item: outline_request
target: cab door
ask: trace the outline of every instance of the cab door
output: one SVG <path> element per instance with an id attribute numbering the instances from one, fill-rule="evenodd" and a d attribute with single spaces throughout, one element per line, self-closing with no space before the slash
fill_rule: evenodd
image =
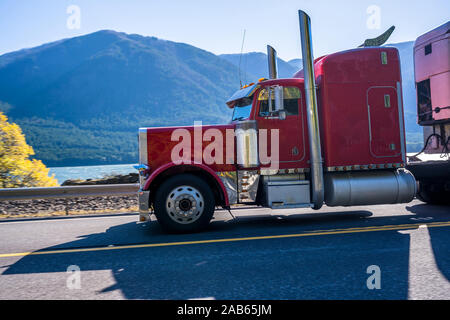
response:
<path id="1" fill-rule="evenodd" d="M 258 122 L 258 129 L 266 129 L 268 133 L 267 143 L 268 145 L 267 155 L 271 156 L 271 150 L 274 149 L 271 145 L 271 136 L 275 130 L 278 130 L 279 137 L 278 141 L 279 159 L 279 168 L 296 168 L 300 167 L 300 163 L 304 160 L 306 151 L 305 146 L 305 134 L 304 130 L 306 123 L 303 113 L 301 92 L 298 87 L 292 86 L 283 87 L 283 109 L 285 117 L 281 116 L 279 111 L 270 110 L 269 95 L 272 101 L 271 105 L 275 106 L 274 96 L 269 94 L 271 87 L 264 87 L 260 89 L 257 98 L 256 118 Z M 262 164 L 262 167 L 271 166 Z"/>

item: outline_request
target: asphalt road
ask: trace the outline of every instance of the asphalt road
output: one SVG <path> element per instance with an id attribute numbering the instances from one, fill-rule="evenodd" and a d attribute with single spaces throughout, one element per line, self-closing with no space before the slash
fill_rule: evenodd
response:
<path id="1" fill-rule="evenodd" d="M 274 210 L 241 208 L 233 211 L 235 219 L 226 211 L 218 211 L 207 232 L 185 235 L 163 234 L 156 221 L 137 223 L 137 215 L 130 215 L 0 222 L 0 299 L 450 299 L 450 207 L 431 206 L 415 201 L 406 205 L 390 205 L 344 208 L 325 208 L 317 212 L 307 209 Z"/>

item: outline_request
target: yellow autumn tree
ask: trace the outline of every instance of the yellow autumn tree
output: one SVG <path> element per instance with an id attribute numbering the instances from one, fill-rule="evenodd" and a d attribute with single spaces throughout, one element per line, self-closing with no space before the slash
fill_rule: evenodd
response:
<path id="1" fill-rule="evenodd" d="M 35 187 L 47 187 L 58 186 L 58 183 L 54 176 L 49 176 L 49 169 L 39 160 L 28 158 L 34 154 L 33 148 L 26 143 L 25 137 L 21 129 L 17 124 L 8 122 L 8 118 L 0 111 L 0 188 Z"/>

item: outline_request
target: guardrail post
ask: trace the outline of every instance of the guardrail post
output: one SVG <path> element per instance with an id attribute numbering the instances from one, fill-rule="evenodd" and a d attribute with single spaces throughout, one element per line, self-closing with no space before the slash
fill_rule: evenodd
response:
<path id="1" fill-rule="evenodd" d="M 64 203 L 65 201 L 65 213 L 67 217 L 69 214 L 69 207 L 68 209 L 69 203 L 67 199 L 65 199 Z"/>

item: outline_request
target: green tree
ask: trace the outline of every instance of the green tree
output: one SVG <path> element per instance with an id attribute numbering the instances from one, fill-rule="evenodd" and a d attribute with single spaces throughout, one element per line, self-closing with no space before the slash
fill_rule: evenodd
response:
<path id="1" fill-rule="evenodd" d="M 0 188 L 35 187 L 45 187 L 58 186 L 58 183 L 54 176 L 49 176 L 49 169 L 39 160 L 29 158 L 34 154 L 33 148 L 26 143 L 25 137 L 20 127 L 16 124 L 8 122 L 8 118 L 0 111 Z"/>

